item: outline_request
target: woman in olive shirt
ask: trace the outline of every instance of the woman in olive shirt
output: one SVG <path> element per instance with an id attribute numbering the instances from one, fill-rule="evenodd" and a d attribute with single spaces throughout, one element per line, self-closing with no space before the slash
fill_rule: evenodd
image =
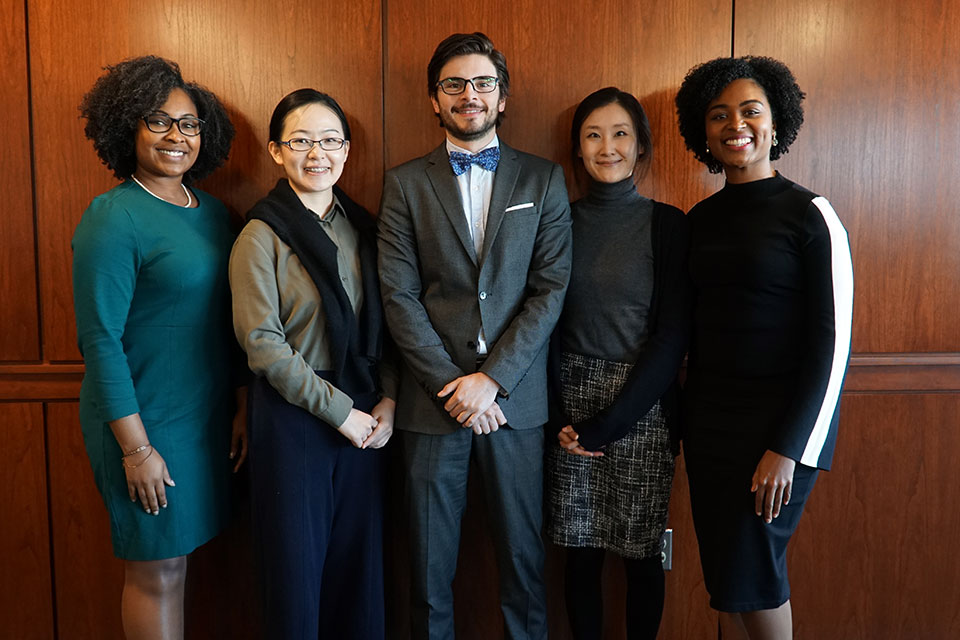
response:
<path id="1" fill-rule="evenodd" d="M 269 153 L 287 175 L 248 213 L 248 223 L 236 241 L 230 261 L 235 331 L 256 377 L 250 389 L 250 460 L 255 547 L 261 572 L 267 638 L 317 638 L 319 620 L 326 637 L 369 639 L 384 636 L 382 547 L 383 447 L 392 434 L 396 377 L 380 379 L 379 368 L 384 334 L 377 277 L 373 218 L 336 187 L 350 149 L 350 128 L 340 107 L 329 95 L 303 88 L 285 97 L 276 107 L 270 123 Z"/>

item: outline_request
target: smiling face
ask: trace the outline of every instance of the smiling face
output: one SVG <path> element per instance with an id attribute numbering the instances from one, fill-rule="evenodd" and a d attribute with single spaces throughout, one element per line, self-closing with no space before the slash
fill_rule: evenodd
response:
<path id="1" fill-rule="evenodd" d="M 774 176 L 770 160 L 770 151 L 775 129 L 771 107 L 764 91 L 755 81 L 748 79 L 739 79 L 732 82 L 708 105 L 705 122 L 707 146 L 711 155 L 722 164 L 727 178 L 731 183 L 743 183 Z"/>
<path id="2" fill-rule="evenodd" d="M 168 132 L 156 133 L 149 130 L 144 122 L 140 120 L 136 134 L 135 147 L 137 166 L 135 174 L 144 180 L 171 178 L 182 178 L 195 162 L 199 153 L 202 135 L 192 136 L 183 135 L 174 123 Z M 188 94 L 181 89 L 175 87 L 170 93 L 165 103 L 154 111 L 178 119 L 188 116 L 197 117 L 197 108 Z"/>
<path id="3" fill-rule="evenodd" d="M 626 179 L 632 175 L 638 159 L 643 152 L 640 148 L 632 118 L 622 106 L 615 102 L 596 109 L 588 115 L 581 126 L 579 142 L 579 155 L 582 159 L 587 172 L 596 182 L 613 183 Z"/>
<path id="4" fill-rule="evenodd" d="M 323 150 L 317 143 L 307 152 L 294 151 L 272 140 L 267 147 L 275 162 L 283 167 L 291 187 L 302 198 L 320 195 L 332 197 L 332 188 L 340 178 L 349 150 L 349 141 L 344 141 L 342 148 L 331 151 Z M 312 140 L 321 140 L 327 138 L 345 138 L 343 124 L 333 111 L 321 103 L 308 103 L 289 112 L 285 117 L 281 138 L 282 142 L 300 138 Z"/>
<path id="5" fill-rule="evenodd" d="M 491 93 L 477 93 L 472 85 L 468 83 L 463 93 L 456 95 L 447 95 L 437 88 L 436 93 L 431 99 L 434 109 L 452 141 L 459 146 L 472 150 L 479 150 L 493 139 L 498 114 L 504 110 L 505 102 L 499 86 Z M 497 77 L 496 67 L 487 56 L 480 54 L 468 54 L 450 59 L 442 68 L 439 75 L 440 80 L 452 77 L 468 79 L 481 76 Z"/>

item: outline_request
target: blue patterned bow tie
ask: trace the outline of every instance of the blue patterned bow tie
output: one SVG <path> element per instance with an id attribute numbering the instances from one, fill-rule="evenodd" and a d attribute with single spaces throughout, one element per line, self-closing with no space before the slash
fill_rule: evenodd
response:
<path id="1" fill-rule="evenodd" d="M 476 154 L 468 154 L 454 151 L 449 154 L 449 161 L 455 175 L 459 176 L 466 172 L 471 164 L 476 164 L 486 170 L 493 172 L 496 170 L 500 157 L 500 152 L 499 147 L 492 147 L 483 150 Z"/>

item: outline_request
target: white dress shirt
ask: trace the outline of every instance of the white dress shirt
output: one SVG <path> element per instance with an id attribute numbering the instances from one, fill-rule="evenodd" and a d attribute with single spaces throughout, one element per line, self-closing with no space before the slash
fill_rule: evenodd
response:
<path id="1" fill-rule="evenodd" d="M 473 242 L 478 262 L 482 262 L 482 251 L 495 173 L 482 168 L 473 163 L 463 174 L 455 177 L 460 195 L 463 210 Z M 483 329 L 481 325 L 478 337 L 478 355 L 486 355 L 487 349 Z M 456 151 L 470 155 L 475 153 L 454 144 L 447 138 L 446 145 L 448 154 Z M 495 135 L 491 142 L 478 152 L 488 148 L 499 147 L 499 138 Z"/>

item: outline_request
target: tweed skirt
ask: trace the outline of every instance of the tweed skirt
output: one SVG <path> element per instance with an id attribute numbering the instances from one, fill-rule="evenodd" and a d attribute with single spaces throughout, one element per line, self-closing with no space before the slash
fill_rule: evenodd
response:
<path id="1" fill-rule="evenodd" d="M 658 402 L 632 426 L 624 437 L 606 446 L 603 457 L 589 458 L 566 453 L 555 440 L 548 443 L 545 464 L 546 486 L 546 531 L 548 539 L 561 546 L 605 548 L 627 558 L 645 558 L 657 553 L 666 522 L 675 462 L 665 417 Z M 575 423 L 587 419 L 608 406 L 615 400 L 633 365 L 565 353 L 561 357 L 562 403 L 567 416 Z"/>

